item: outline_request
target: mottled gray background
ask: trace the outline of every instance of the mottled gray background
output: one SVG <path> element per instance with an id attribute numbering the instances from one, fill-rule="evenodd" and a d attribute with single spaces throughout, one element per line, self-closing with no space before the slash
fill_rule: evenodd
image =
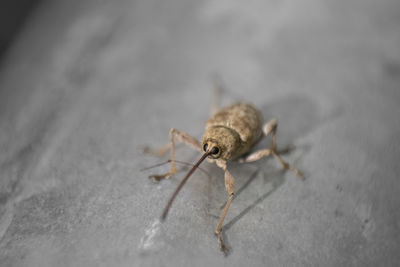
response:
<path id="1" fill-rule="evenodd" d="M 396 0 L 324 0 L 288 1 L 259 0 L 239 1 L 217 0 L 67 1 L 40 1 L 32 11 L 2 58 L 0 71 L 0 266 L 400 266 L 400 260 L 400 104 L 400 2 Z M 226 195 L 221 170 L 205 162 L 202 166 L 211 176 L 199 171 L 195 173 L 175 202 L 167 221 L 161 225 L 157 220 L 167 200 L 188 168 L 181 166 L 181 171 L 170 180 L 155 185 L 147 178 L 148 174 L 166 171 L 169 165 L 142 172 L 141 168 L 166 160 L 140 154 L 140 148 L 146 145 L 161 146 L 167 142 L 169 129 L 174 126 L 200 138 L 208 115 L 212 96 L 212 76 L 217 74 L 225 81 L 224 104 L 234 101 L 250 101 L 260 108 L 266 118 L 279 119 L 278 146 L 292 145 L 294 149 L 284 157 L 306 174 L 306 181 L 301 181 L 289 172 L 283 172 L 275 160 L 269 159 L 246 165 L 230 164 L 231 173 L 236 177 L 238 193 L 225 220 L 225 234 L 230 253 L 226 258 L 219 252 L 214 230 Z M 192 163 L 200 154 L 181 145 L 177 151 L 177 158 Z M 258 147 L 267 146 L 265 141 Z"/>

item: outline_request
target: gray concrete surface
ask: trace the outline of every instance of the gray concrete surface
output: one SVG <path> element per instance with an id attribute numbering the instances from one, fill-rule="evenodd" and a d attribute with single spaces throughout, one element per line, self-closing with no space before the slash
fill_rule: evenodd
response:
<path id="1" fill-rule="evenodd" d="M 0 266 L 400 266 L 400 184 L 399 179 L 400 137 L 400 2 L 395 0 L 305 1 L 272 1 L 254 0 L 242 2 L 209 0 L 201 1 L 59 1 L 44 1 L 31 17 L 1 64 L 0 79 Z M 168 198 L 188 168 L 183 167 L 172 179 L 155 185 L 146 177 L 150 174 L 168 170 L 167 165 L 143 173 L 140 169 L 165 160 L 139 154 L 139 149 L 146 145 L 160 146 L 167 142 L 170 126 L 182 129 L 200 138 L 209 111 L 211 98 L 211 76 L 217 72 L 225 82 L 224 104 L 234 101 L 251 101 L 261 109 L 265 117 L 279 119 L 278 146 L 294 145 L 294 149 L 284 157 L 306 174 L 304 183 L 289 172 L 283 172 L 272 158 L 248 165 L 229 164 L 232 174 L 236 177 L 238 193 L 227 216 L 224 229 L 230 254 L 225 258 L 219 250 L 213 231 L 226 196 L 221 170 L 207 163 L 202 166 L 211 176 L 197 171 L 177 199 L 166 222 L 161 224 L 157 221 Z M 200 155 L 189 148 L 179 147 L 176 158 L 192 162 Z"/>

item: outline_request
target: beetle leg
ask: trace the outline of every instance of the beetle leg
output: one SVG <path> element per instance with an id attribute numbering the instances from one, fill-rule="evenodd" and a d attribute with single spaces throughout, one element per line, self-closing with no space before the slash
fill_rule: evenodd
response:
<path id="1" fill-rule="evenodd" d="M 263 150 L 258 150 L 248 155 L 244 158 L 239 159 L 240 164 L 241 163 L 245 163 L 257 161 L 264 157 L 266 157 L 270 156 L 272 152 L 271 151 L 270 149 L 261 149 Z"/>
<path id="2" fill-rule="evenodd" d="M 226 161 L 216 160 L 216 164 L 225 171 L 225 183 L 226 191 L 228 192 L 229 196 L 228 200 L 225 205 L 224 210 L 223 210 L 218 224 L 215 230 L 215 234 L 217 235 L 221 251 L 222 251 L 226 254 L 228 252 L 228 248 L 225 245 L 223 240 L 222 231 L 222 225 L 230 205 L 233 199 L 235 192 L 235 181 L 233 177 L 229 172 L 226 165 Z"/>
<path id="3" fill-rule="evenodd" d="M 153 154 L 160 156 L 166 153 L 170 148 L 171 154 L 171 167 L 170 171 L 164 174 L 157 175 L 153 175 L 149 176 L 155 183 L 163 179 L 167 179 L 168 178 L 177 172 L 175 160 L 175 141 L 181 142 L 192 147 L 197 150 L 201 151 L 201 145 L 199 141 L 185 132 L 172 128 L 169 133 L 170 138 L 170 142 L 165 146 L 164 146 L 159 149 L 154 151 L 154 152 L 147 148 L 143 152 Z"/>
<path id="4" fill-rule="evenodd" d="M 252 153 L 240 161 L 241 162 L 251 162 L 256 161 L 264 157 L 266 157 L 272 155 L 276 158 L 283 168 L 288 169 L 295 173 L 298 177 L 303 178 L 304 178 L 300 171 L 298 170 L 282 159 L 276 149 L 276 142 L 275 138 L 277 129 L 277 124 L 278 126 L 277 120 L 272 120 L 265 124 L 263 128 L 263 132 L 265 136 L 271 134 L 270 148 L 268 149 L 264 149 L 256 151 Z"/>

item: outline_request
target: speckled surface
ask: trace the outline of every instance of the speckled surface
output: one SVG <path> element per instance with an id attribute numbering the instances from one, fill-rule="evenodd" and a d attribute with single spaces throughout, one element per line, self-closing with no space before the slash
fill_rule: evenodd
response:
<path id="1" fill-rule="evenodd" d="M 396 0 L 304 1 L 270 1 L 252 0 L 245 3 L 212 0 L 200 1 L 62 1 L 42 1 L 0 65 L 0 266 L 400 266 L 400 230 L 400 164 L 400 52 L 400 4 Z M 138 153 L 144 145 L 162 146 L 167 142 L 169 128 L 175 127 L 200 138 L 211 107 L 212 77 L 216 72 L 225 82 L 224 104 L 239 101 L 252 102 L 261 110 L 265 119 L 277 118 L 279 122 L 277 140 L 279 146 L 293 145 L 294 149 L 284 157 L 306 174 L 304 183 L 289 172 L 283 172 L 273 159 L 245 165 L 230 163 L 229 168 L 236 181 L 237 194 L 226 217 L 224 230 L 230 253 L 226 258 L 220 251 L 213 232 L 226 196 L 222 170 L 205 162 L 202 167 L 207 173 L 197 171 L 179 195 L 165 223 L 157 221 L 168 198 L 187 170 L 185 166 L 171 179 L 154 185 L 147 175 L 168 170 L 168 164 L 148 172 L 139 170 L 165 160 Z M 196 151 L 180 146 L 177 150 L 177 159 L 193 162 L 200 157 Z M 268 145 L 266 140 L 259 147 Z"/>

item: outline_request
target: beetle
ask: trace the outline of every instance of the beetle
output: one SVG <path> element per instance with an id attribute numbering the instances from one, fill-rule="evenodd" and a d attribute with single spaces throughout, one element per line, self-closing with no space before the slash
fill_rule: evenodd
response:
<path id="1" fill-rule="evenodd" d="M 260 111 L 251 104 L 247 103 L 235 103 L 221 109 L 213 114 L 206 123 L 201 142 L 185 132 L 172 128 L 169 133 L 170 141 L 167 145 L 151 153 L 161 156 L 169 150 L 171 154 L 171 169 L 167 173 L 149 176 L 156 182 L 168 178 L 177 172 L 175 160 L 175 142 L 178 141 L 190 146 L 204 154 L 185 176 L 169 200 L 161 216 L 161 220 L 165 220 L 172 204 L 178 193 L 194 171 L 205 159 L 223 169 L 224 173 L 225 183 L 226 190 L 228 194 L 228 199 L 223 210 L 215 230 L 221 251 L 226 253 L 228 250 L 223 241 L 222 234 L 222 225 L 235 193 L 235 180 L 228 170 L 227 166 L 227 162 L 236 160 L 242 163 L 257 161 L 264 157 L 272 156 L 275 157 L 284 169 L 288 169 L 295 173 L 298 177 L 303 178 L 302 173 L 282 159 L 277 151 L 276 144 L 276 135 L 278 123 L 276 119 L 272 119 L 263 125 L 263 119 Z M 269 148 L 251 152 L 256 143 L 269 134 L 271 134 L 270 144 Z M 148 148 L 147 152 L 151 152 Z"/>

